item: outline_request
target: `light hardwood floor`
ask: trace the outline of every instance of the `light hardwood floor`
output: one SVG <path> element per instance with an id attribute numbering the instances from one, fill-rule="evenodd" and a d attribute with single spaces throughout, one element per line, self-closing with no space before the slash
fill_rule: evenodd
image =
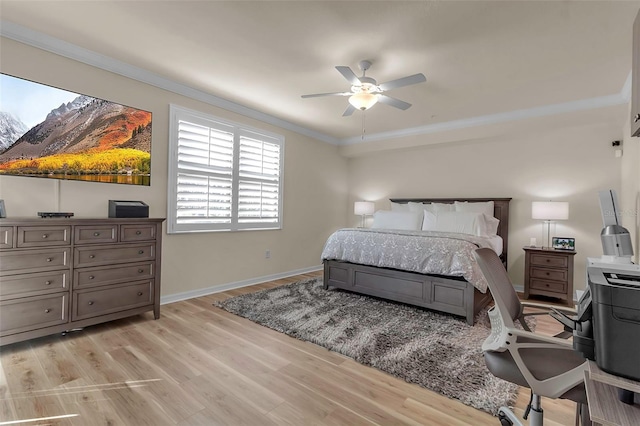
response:
<path id="1" fill-rule="evenodd" d="M 500 425 L 496 418 L 420 387 L 403 381 L 313 344 L 294 339 L 213 307 L 211 302 L 244 293 L 285 284 L 322 273 L 313 273 L 162 306 L 160 319 L 156 320 L 149 314 L 87 328 L 83 331 L 37 339 L 0 348 L 0 424 L 22 420 L 20 424 L 89 425 L 467 425 Z M 547 426 L 573 425 L 575 405 L 569 402 L 543 399 Z M 559 328 L 552 320 L 539 319 L 539 331 L 552 334 Z M 528 390 L 520 389 L 516 412 L 521 415 L 529 396 Z M 35 423 L 27 419 L 43 419 Z"/>

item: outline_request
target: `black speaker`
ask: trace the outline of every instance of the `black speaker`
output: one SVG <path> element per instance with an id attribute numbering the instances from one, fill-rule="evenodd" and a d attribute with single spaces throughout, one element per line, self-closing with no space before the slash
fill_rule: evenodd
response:
<path id="1" fill-rule="evenodd" d="M 109 211 L 108 218 L 149 218 L 149 209 L 148 205 L 141 201 L 110 200 L 109 201 Z"/>

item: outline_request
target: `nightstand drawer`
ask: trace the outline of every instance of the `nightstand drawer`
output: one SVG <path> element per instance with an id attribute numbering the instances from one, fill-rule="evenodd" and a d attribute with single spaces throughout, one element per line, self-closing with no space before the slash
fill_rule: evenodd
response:
<path id="1" fill-rule="evenodd" d="M 568 258 L 565 256 L 552 255 L 533 253 L 532 252 L 530 261 L 531 265 L 538 266 L 554 267 L 563 268 L 567 268 L 568 264 Z"/>
<path id="2" fill-rule="evenodd" d="M 567 287 L 566 283 L 553 281 L 549 281 L 536 279 L 530 279 L 530 285 L 531 289 L 542 290 L 549 292 L 566 294 Z"/>
<path id="3" fill-rule="evenodd" d="M 547 268 L 531 267 L 530 272 L 530 278 L 537 278 L 547 280 L 552 280 L 557 281 L 566 282 L 568 277 L 568 271 L 565 269 L 551 269 Z"/>

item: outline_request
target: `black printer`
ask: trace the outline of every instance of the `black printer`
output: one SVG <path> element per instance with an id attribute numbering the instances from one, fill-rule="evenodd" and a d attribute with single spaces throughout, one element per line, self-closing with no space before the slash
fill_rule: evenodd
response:
<path id="1" fill-rule="evenodd" d="M 588 267 L 587 272 L 589 291 L 584 294 L 579 303 L 578 308 L 579 314 L 591 310 L 592 316 L 588 325 L 579 327 L 574 331 L 574 336 L 578 338 L 574 343 L 574 349 L 582 352 L 589 359 L 594 360 L 600 369 L 609 373 L 634 380 L 640 381 L 640 271 L 626 270 L 617 268 L 612 264 L 611 267 Z M 592 329 L 593 341 L 593 355 L 588 352 L 588 329 Z"/>

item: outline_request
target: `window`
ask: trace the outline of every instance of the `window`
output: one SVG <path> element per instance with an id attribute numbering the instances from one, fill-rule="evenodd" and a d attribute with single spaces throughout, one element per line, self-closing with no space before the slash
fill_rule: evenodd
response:
<path id="1" fill-rule="evenodd" d="M 168 197 L 168 233 L 256 229 L 280 229 L 282 225 L 282 174 L 284 147 L 284 137 L 172 105 L 170 109 L 170 123 Z"/>

